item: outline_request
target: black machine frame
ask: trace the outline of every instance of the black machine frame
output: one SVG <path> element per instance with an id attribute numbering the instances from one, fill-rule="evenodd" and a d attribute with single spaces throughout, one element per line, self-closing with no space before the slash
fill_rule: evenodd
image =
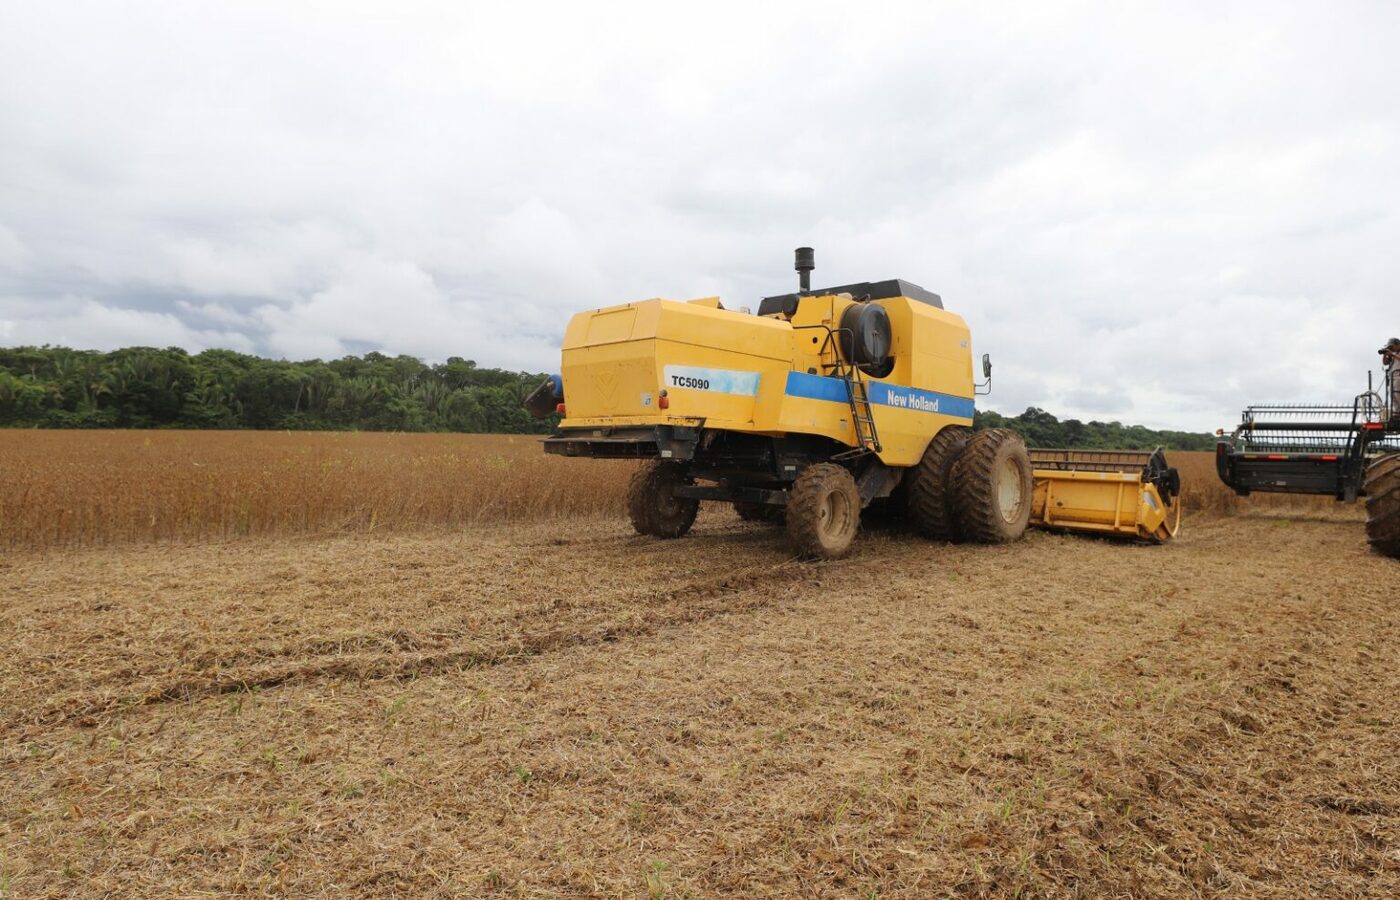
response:
<path id="1" fill-rule="evenodd" d="M 1239 425 L 1216 445 L 1216 466 L 1220 479 L 1242 497 L 1255 492 L 1326 495 L 1348 503 L 1364 495 L 1365 470 L 1379 456 L 1400 451 L 1400 399 L 1396 390 L 1400 361 L 1389 355 L 1380 392 L 1371 384 L 1349 404 L 1323 405 L 1263 404 L 1245 408 Z"/>
<path id="2" fill-rule="evenodd" d="M 664 425 L 580 428 L 563 431 L 542 441 L 546 453 L 574 457 L 672 460 L 683 465 L 689 482 L 676 491 L 679 495 L 704 500 L 730 501 L 781 507 L 787 503 L 787 491 L 803 469 L 814 463 L 837 460 L 848 446 L 819 435 L 794 434 L 778 437 L 707 428 L 700 422 L 694 426 Z M 885 466 L 873 453 L 838 460 L 853 472 L 863 505 L 890 494 L 900 480 L 901 471 Z M 713 483 L 696 485 L 697 480 Z"/>

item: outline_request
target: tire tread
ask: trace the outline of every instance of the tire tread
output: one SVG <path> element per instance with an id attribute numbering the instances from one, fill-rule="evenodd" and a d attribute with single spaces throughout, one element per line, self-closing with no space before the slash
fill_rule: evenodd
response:
<path id="1" fill-rule="evenodd" d="M 1365 501 L 1367 516 L 1366 528 L 1368 542 L 1374 551 L 1393 558 L 1400 559 L 1400 452 L 1380 458 L 1371 464 L 1364 479 Z"/>
<path id="2" fill-rule="evenodd" d="M 853 541 L 859 523 L 844 546 L 830 549 L 822 540 L 819 530 L 819 511 L 825 497 L 833 490 L 842 490 L 848 493 L 858 520 L 860 505 L 859 494 L 853 477 L 847 469 L 835 463 L 816 463 L 804 469 L 791 488 L 786 508 L 786 531 L 789 541 L 799 556 L 811 559 L 835 559 L 846 555 Z"/>
<path id="3" fill-rule="evenodd" d="M 975 433 L 953 464 L 952 475 L 953 507 L 959 528 L 968 540 L 980 543 L 1002 543 L 1018 539 L 1024 533 L 1032 503 L 1033 480 L 1031 476 L 1028 453 L 1020 436 L 1007 429 L 993 428 Z M 1023 509 L 1019 523 L 1008 526 L 1001 518 L 995 489 L 996 465 L 1003 448 L 1008 447 L 1023 458 Z"/>
<path id="4" fill-rule="evenodd" d="M 947 426 L 934 435 L 919 462 L 909 474 L 910 479 L 907 491 L 908 512 L 915 531 L 928 539 L 954 541 L 961 538 L 953 506 L 952 475 L 953 465 L 972 437 L 971 429 L 961 426 Z"/>
<path id="5" fill-rule="evenodd" d="M 638 533 L 667 539 L 678 538 L 689 531 L 698 513 L 699 501 L 680 499 L 678 516 L 668 518 L 662 514 L 657 502 L 658 496 L 686 480 L 684 468 L 678 463 L 666 460 L 653 460 L 631 475 L 627 497 L 627 507 L 630 521 Z"/>

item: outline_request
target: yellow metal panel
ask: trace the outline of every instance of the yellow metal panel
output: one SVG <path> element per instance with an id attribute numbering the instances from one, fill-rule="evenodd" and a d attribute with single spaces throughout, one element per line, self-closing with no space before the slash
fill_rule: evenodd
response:
<path id="1" fill-rule="evenodd" d="M 1138 474 L 1114 472 L 1070 471 L 1038 468 L 1035 472 L 1031 524 L 1041 527 L 1108 534 L 1157 542 L 1162 542 L 1174 536 L 1179 525 L 1181 500 L 1176 498 L 1172 516 L 1154 484 L 1143 482 Z"/>
<path id="2" fill-rule="evenodd" d="M 735 311 L 715 309 L 667 300 L 639 303 L 639 319 L 634 338 L 651 337 L 694 345 L 709 350 L 721 348 L 726 351 L 763 357 L 789 363 L 791 359 L 791 339 L 789 330 L 784 323 Z"/>
<path id="3" fill-rule="evenodd" d="M 577 348 L 564 353 L 561 371 L 565 386 L 565 403 L 570 417 L 581 415 L 591 417 L 644 415 L 658 412 L 655 402 L 657 387 L 654 375 L 654 357 L 640 342 L 626 341 Z"/>
<path id="4" fill-rule="evenodd" d="M 657 298 L 579 314 L 569 324 L 564 340 L 562 368 L 567 416 L 562 427 L 702 421 L 709 427 L 779 435 L 794 432 L 823 435 L 848 445 L 857 443 L 851 413 L 840 380 L 820 381 L 822 400 L 788 393 L 789 376 L 811 380 L 832 375 L 838 355 L 832 333 L 852 298 L 845 296 L 803 298 L 792 321 L 727 311 L 705 301 L 684 303 Z M 924 391 L 959 400 L 970 412 L 973 387 L 968 330 L 960 316 L 904 298 L 877 301 L 890 313 L 894 336 L 894 368 L 885 379 L 863 378 L 872 384 Z M 876 401 L 871 407 L 882 448 L 880 459 L 890 466 L 916 465 L 935 432 L 952 424 L 970 424 L 970 418 L 931 409 L 931 403 L 903 408 Z M 747 384 L 744 391 L 716 389 L 715 384 Z M 667 390 L 669 409 L 662 411 L 657 402 L 662 389 Z M 756 386 L 744 379 L 757 376 Z"/>
<path id="5" fill-rule="evenodd" d="M 969 407 L 974 395 L 969 332 L 964 321 L 955 314 L 904 297 L 877 301 L 891 317 L 893 369 L 883 379 L 862 375 L 866 382 L 939 393 L 966 401 Z M 889 466 L 912 466 L 920 460 L 932 436 L 947 425 L 970 425 L 970 418 L 874 403 L 871 409 L 882 448 L 879 458 Z M 847 295 L 804 298 L 792 319 L 793 371 L 829 374 L 837 360 L 834 344 L 827 329 L 838 329 L 843 312 L 855 302 Z M 849 408 L 846 404 L 790 397 L 785 398 L 777 427 L 782 430 L 822 434 L 848 444 L 857 442 Z"/>
<path id="6" fill-rule="evenodd" d="M 880 382 L 948 395 L 971 403 L 974 393 L 969 330 L 961 316 L 905 297 L 879 301 L 889 314 L 893 333 L 892 352 L 895 362 L 893 371 L 884 379 L 869 379 L 874 383 Z M 882 445 L 881 460 L 888 465 L 911 466 L 918 462 L 935 433 L 950 425 L 971 425 L 971 419 L 942 414 L 900 409 L 879 405 L 874 408 L 874 418 Z"/>
<path id="7" fill-rule="evenodd" d="M 633 328 L 636 318 L 636 309 L 631 307 L 623 307 L 600 311 L 589 318 L 586 336 L 587 343 L 592 346 L 629 340 L 632 338 Z"/>
<path id="8" fill-rule="evenodd" d="M 653 373 L 656 384 L 665 388 L 668 394 L 671 415 L 703 417 L 715 427 L 754 426 L 756 399 L 764 383 L 779 384 L 786 378 L 787 366 L 774 360 L 732 351 L 667 340 L 656 340 Z M 732 393 L 720 390 L 701 374 L 699 383 L 685 378 L 685 370 L 728 375 L 736 381 L 753 380 L 752 386 L 739 384 Z"/>
<path id="9" fill-rule="evenodd" d="M 655 299 L 576 315 L 566 332 L 560 371 L 565 383 L 567 417 L 563 427 L 587 426 L 619 417 L 617 424 L 654 424 L 703 417 L 711 426 L 753 429 L 756 393 L 742 394 L 695 390 L 687 385 L 695 382 L 665 378 L 667 367 L 696 368 L 757 377 L 762 395 L 781 398 L 781 384 L 789 368 L 790 344 L 788 329 L 781 323 L 702 305 Z M 661 390 L 667 389 L 670 409 L 661 411 L 658 401 Z"/>

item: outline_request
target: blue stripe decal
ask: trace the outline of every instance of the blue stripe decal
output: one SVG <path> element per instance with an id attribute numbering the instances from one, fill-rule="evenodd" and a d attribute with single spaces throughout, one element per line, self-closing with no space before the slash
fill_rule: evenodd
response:
<path id="1" fill-rule="evenodd" d="M 936 392 L 872 381 L 869 385 L 869 393 L 872 404 L 883 405 L 968 419 L 973 419 L 975 411 L 975 400 Z"/>
<path id="2" fill-rule="evenodd" d="M 790 370 L 787 379 L 785 393 L 791 396 L 810 399 L 847 403 L 848 399 L 844 382 L 837 378 L 814 375 Z"/>
<path id="3" fill-rule="evenodd" d="M 872 404 L 939 414 L 972 420 L 975 410 L 974 400 L 930 391 L 869 381 L 869 395 Z M 791 371 L 788 375 L 785 391 L 787 395 L 801 398 L 848 403 L 845 383 L 838 378 Z"/>

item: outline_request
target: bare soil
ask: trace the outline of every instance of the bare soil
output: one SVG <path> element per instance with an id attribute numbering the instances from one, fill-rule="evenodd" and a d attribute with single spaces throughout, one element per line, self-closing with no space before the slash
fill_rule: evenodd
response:
<path id="1" fill-rule="evenodd" d="M 706 510 L 691 537 L 671 542 L 638 537 L 617 517 L 382 535 L 316 536 L 25 552 L 0 560 L 0 620 L 8 625 L 0 667 L 0 897 L 229 895 L 398 896 L 1373 896 L 1400 895 L 1400 564 L 1369 554 L 1358 522 L 1256 516 L 1190 520 L 1176 543 L 1154 548 L 1038 533 L 1010 546 L 948 546 L 893 532 L 864 532 L 849 559 L 817 564 L 792 561 L 780 531 Z"/>

